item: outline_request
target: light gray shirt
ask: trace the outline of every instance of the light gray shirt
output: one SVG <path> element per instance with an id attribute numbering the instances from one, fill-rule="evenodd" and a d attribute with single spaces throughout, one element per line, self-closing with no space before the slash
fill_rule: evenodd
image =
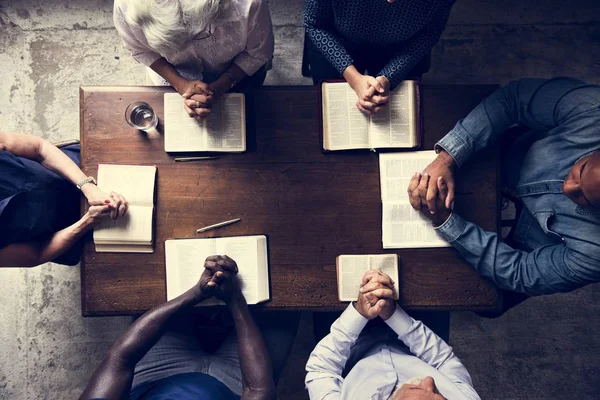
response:
<path id="1" fill-rule="evenodd" d="M 415 320 L 398 307 L 393 315 L 385 322 L 398 336 L 400 346 L 383 343 L 374 347 L 343 377 L 342 373 L 355 343 L 368 321 L 351 304 L 331 327 L 331 333 L 319 342 L 311 354 L 306 366 L 307 374 L 305 383 L 311 399 L 361 399 L 388 399 L 392 393 L 410 379 L 416 376 L 424 377 L 432 376 L 439 392 L 448 399 L 481 399 L 473 388 L 470 375 L 462 363 L 454 354 L 451 347 L 420 321 Z M 405 344 L 409 351 L 403 350 Z"/>

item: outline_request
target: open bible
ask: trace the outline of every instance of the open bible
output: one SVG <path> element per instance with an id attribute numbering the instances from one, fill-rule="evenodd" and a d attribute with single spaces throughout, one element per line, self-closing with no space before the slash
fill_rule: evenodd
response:
<path id="1" fill-rule="evenodd" d="M 211 113 L 208 117 L 202 120 L 189 117 L 184 108 L 184 98 L 176 93 L 164 93 L 164 143 L 166 152 L 246 152 L 246 132 L 245 99 L 244 94 L 238 93 L 225 94 L 213 105 Z"/>
<path id="2" fill-rule="evenodd" d="M 338 285 L 338 297 L 340 301 L 355 301 L 358 297 L 363 275 L 368 271 L 377 269 L 391 277 L 394 282 L 395 299 L 397 300 L 399 295 L 399 287 L 398 256 L 395 254 L 383 254 L 379 255 L 341 255 L 336 258 L 336 266 Z"/>
<path id="3" fill-rule="evenodd" d="M 395 148 L 417 148 L 420 144 L 419 86 L 417 81 L 410 80 L 402 82 L 390 95 L 389 101 L 380 111 L 369 116 L 364 115 L 357 109 L 356 104 L 358 97 L 347 82 L 324 82 L 321 87 L 323 138 L 323 149 L 328 151 L 356 149 Z"/>
<path id="4" fill-rule="evenodd" d="M 122 165 L 100 164 L 98 168 L 98 187 L 107 193 L 113 191 L 125 196 L 129 205 L 127 214 L 116 220 L 108 218 L 103 219 L 98 226 L 94 228 L 93 237 L 97 252 L 125 252 L 148 253 L 153 252 L 153 224 L 155 180 L 157 170 L 155 166 L 144 166 Z"/>
<path id="5" fill-rule="evenodd" d="M 380 178 L 382 202 L 382 234 L 383 248 L 414 248 L 447 247 L 451 245 L 438 237 L 430 221 L 424 217 L 410 205 L 407 191 L 409 183 L 415 173 L 421 171 L 431 163 L 436 157 L 435 151 L 420 151 L 405 153 L 390 153 L 380 154 Z"/>
<path id="6" fill-rule="evenodd" d="M 270 296 L 267 239 L 264 235 L 215 238 L 165 240 L 165 244 L 167 301 L 179 296 L 198 282 L 204 270 L 204 262 L 208 256 L 217 255 L 226 255 L 235 261 L 238 267 L 238 276 L 243 294 L 248 304 L 256 304 L 268 300 Z M 199 306 L 219 305 L 225 303 L 213 298 L 200 303 Z"/>

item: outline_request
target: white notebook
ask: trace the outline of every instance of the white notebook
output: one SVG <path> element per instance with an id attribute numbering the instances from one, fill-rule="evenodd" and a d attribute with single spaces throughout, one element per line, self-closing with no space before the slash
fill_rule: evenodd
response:
<path id="1" fill-rule="evenodd" d="M 164 140 L 166 152 L 246 152 L 246 134 L 245 95 L 240 93 L 232 93 L 223 95 L 212 108 L 211 114 L 203 120 L 189 117 L 184 108 L 184 98 L 177 93 L 164 93 Z"/>
<path id="2" fill-rule="evenodd" d="M 402 153 L 383 153 L 379 155 L 380 165 L 380 178 L 382 202 L 382 240 L 384 249 L 448 247 L 451 245 L 438 236 L 429 220 L 423 216 L 410 205 L 407 191 L 409 183 L 415 172 L 419 172 L 426 168 L 437 156 L 434 150 Z"/>
<path id="3" fill-rule="evenodd" d="M 98 187 L 107 193 L 113 191 L 122 195 L 127 199 L 129 206 L 127 214 L 115 221 L 109 218 L 103 219 L 94 230 L 93 236 L 97 252 L 130 252 L 153 253 L 153 224 L 155 179 L 157 170 L 155 166 L 143 166 L 100 164 L 98 168 Z"/>
<path id="4" fill-rule="evenodd" d="M 358 297 L 362 278 L 367 271 L 377 269 L 391 277 L 394 282 L 395 296 L 396 301 L 399 297 L 399 287 L 398 256 L 395 254 L 382 254 L 378 255 L 341 255 L 336 258 L 336 266 L 338 286 L 338 297 L 340 301 L 355 301 Z"/>
<path id="5" fill-rule="evenodd" d="M 217 255 L 226 255 L 234 260 L 239 268 L 238 277 L 240 281 L 242 292 L 248 304 L 256 304 L 268 300 L 270 296 L 269 285 L 269 277 L 267 239 L 264 235 L 215 238 L 165 240 L 167 301 L 177 297 L 185 292 L 198 282 L 204 270 L 204 262 L 208 256 Z M 224 303 L 214 298 L 198 304 L 202 306 L 217 305 Z"/>

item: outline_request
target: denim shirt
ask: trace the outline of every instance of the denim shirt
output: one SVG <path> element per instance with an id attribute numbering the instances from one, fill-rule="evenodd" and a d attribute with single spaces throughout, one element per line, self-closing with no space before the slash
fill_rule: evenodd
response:
<path id="1" fill-rule="evenodd" d="M 451 243 L 480 274 L 496 283 L 500 288 L 534 295 L 571 291 L 588 283 L 600 281 L 600 210 L 580 207 L 562 193 L 562 185 L 570 169 L 579 159 L 600 149 L 600 86 L 587 84 L 572 78 L 526 79 L 512 82 L 487 98 L 453 128 L 437 145 L 451 155 L 459 167 L 474 153 L 493 143 L 514 123 L 530 128 L 529 132 L 517 140 L 504 160 L 507 189 L 522 200 L 524 207 L 514 233 L 514 239 L 523 249 L 514 249 L 501 241 L 496 233 L 486 232 L 474 224 L 463 219 L 455 213 L 437 229 L 439 235 Z"/>

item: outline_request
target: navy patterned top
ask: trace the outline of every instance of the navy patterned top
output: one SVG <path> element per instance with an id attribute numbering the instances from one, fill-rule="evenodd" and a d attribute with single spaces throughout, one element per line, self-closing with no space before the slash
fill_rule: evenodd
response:
<path id="1" fill-rule="evenodd" d="M 387 76 L 393 90 L 422 58 L 428 54 L 439 39 L 444 29 L 452 6 L 455 0 L 397 0 L 393 3 L 389 3 L 385 0 L 307 0 L 304 15 L 304 20 L 307 33 L 311 41 L 324 55 L 331 64 L 342 74 L 345 69 L 353 63 L 353 58 L 348 52 L 361 47 L 384 48 L 389 51 L 390 46 L 395 47 L 394 55 L 376 76 Z"/>

